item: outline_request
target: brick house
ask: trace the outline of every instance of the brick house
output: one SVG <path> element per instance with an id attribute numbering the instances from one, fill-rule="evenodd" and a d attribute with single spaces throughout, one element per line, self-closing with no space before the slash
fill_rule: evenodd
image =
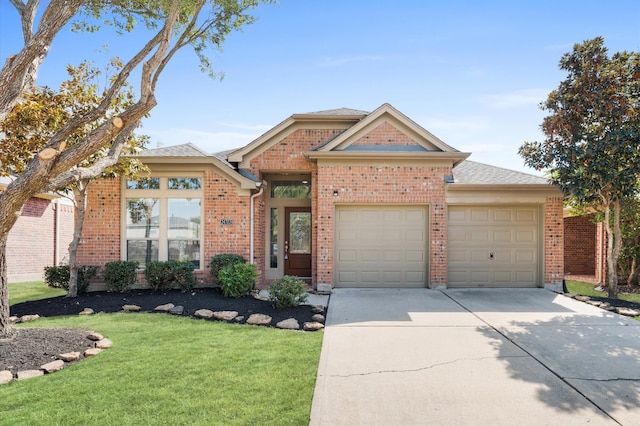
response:
<path id="1" fill-rule="evenodd" d="M 121 259 L 137 260 L 142 264 L 149 260 L 186 259 L 193 261 L 202 283 L 208 283 L 210 257 L 220 253 L 238 253 L 255 263 L 259 272 L 258 285 L 262 287 L 286 274 L 302 277 L 316 287 L 531 287 L 560 284 L 563 276 L 563 195 L 543 178 L 466 160 L 469 155 L 452 148 L 387 103 L 370 113 L 346 108 L 305 114 L 294 114 L 243 148 L 211 156 L 191 144 L 147 150 L 140 157 L 152 170 L 151 178 L 136 182 L 104 180 L 95 185 L 89 196 L 89 206 L 79 255 L 81 264 L 98 264 Z"/>
<path id="2" fill-rule="evenodd" d="M 73 238 L 74 214 L 74 207 L 71 201 L 53 194 L 38 194 L 37 196 L 30 198 L 24 206 L 17 221 L 9 233 L 7 243 L 6 253 L 8 282 L 20 282 L 42 280 L 45 267 L 56 265 L 68 258 L 68 247 Z M 0 191 L 10 183 L 10 178 L 0 178 Z"/>

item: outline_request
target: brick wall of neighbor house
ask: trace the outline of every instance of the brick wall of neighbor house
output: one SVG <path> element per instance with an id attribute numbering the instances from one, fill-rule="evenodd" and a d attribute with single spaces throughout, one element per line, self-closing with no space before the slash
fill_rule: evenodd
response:
<path id="1" fill-rule="evenodd" d="M 429 251 L 430 260 L 429 283 L 431 287 L 446 285 L 447 275 L 447 229 L 446 225 L 447 211 L 444 176 L 453 173 L 450 167 L 403 164 L 400 162 L 394 165 L 362 165 L 338 164 L 318 166 L 318 205 L 317 220 L 319 255 L 317 277 L 318 283 L 333 283 L 334 212 L 336 204 L 351 203 L 382 204 L 380 203 L 418 204 L 429 205 L 430 220 Z M 335 189 L 339 192 L 337 197 L 332 194 Z"/>
<path id="2" fill-rule="evenodd" d="M 73 207 L 49 199 L 37 198 L 30 198 L 23 208 L 20 216 L 8 236 L 6 255 L 8 268 L 8 281 L 13 282 L 19 282 L 43 279 L 44 266 L 51 266 L 61 262 L 68 255 L 68 247 L 73 235 Z"/>
<path id="3" fill-rule="evenodd" d="M 544 283 L 555 285 L 561 283 L 564 275 L 564 270 L 563 261 L 564 257 L 563 202 L 563 197 L 547 197 L 545 204 L 544 215 L 544 277 Z"/>
<path id="4" fill-rule="evenodd" d="M 574 275 L 595 275 L 596 267 L 596 225 L 593 221 L 593 214 L 586 216 L 570 216 L 564 218 L 564 273 Z"/>
<path id="5" fill-rule="evenodd" d="M 87 209 L 84 222 L 82 236 L 78 250 L 78 265 L 97 265 L 102 268 L 107 262 L 120 260 L 120 254 L 121 192 L 120 179 L 101 179 L 91 184 L 87 192 Z"/>

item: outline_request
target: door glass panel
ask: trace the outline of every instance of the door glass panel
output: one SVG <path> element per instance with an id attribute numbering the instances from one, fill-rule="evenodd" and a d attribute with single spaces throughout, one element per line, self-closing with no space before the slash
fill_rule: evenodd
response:
<path id="1" fill-rule="evenodd" d="M 289 231 L 290 237 L 290 253 L 295 254 L 307 254 L 311 253 L 311 213 L 307 212 L 291 212 L 289 217 L 290 221 Z"/>
<path id="2" fill-rule="evenodd" d="M 270 255 L 270 268 L 278 268 L 278 208 L 271 208 L 270 213 L 271 230 L 270 231 L 270 249 L 269 247 Z"/>

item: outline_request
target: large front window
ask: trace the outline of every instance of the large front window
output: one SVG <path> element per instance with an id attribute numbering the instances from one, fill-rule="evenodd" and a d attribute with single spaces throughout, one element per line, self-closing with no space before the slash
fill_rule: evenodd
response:
<path id="1" fill-rule="evenodd" d="M 125 248 L 127 260 L 137 261 L 142 267 L 152 261 L 172 260 L 191 261 L 196 269 L 201 269 L 201 255 L 202 179 L 198 177 L 154 177 L 140 181 L 128 181 L 126 187 L 126 213 Z"/>

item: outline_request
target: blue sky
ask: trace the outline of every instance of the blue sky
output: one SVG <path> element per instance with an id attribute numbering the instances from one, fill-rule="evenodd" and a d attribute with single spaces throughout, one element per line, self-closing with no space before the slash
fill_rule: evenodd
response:
<path id="1" fill-rule="evenodd" d="M 223 51 L 212 54 L 211 61 L 225 79 L 213 80 L 199 71 L 197 57 L 187 49 L 174 59 L 161 78 L 157 92 L 158 105 L 140 131 L 151 136 L 151 147 L 192 142 L 210 153 L 243 146 L 293 114 L 345 107 L 371 111 L 387 102 L 453 147 L 472 154 L 471 160 L 534 173 L 525 167 L 516 150 L 525 141 L 543 139 L 539 126 L 545 113 L 537 107 L 565 76 L 558 68 L 558 59 L 576 43 L 602 35 L 610 53 L 625 50 L 640 51 L 640 4 L 637 0 L 459 1 L 400 0 L 381 2 L 354 0 L 280 0 L 279 5 L 262 5 L 256 12 L 259 21 L 228 38 Z M 66 31 L 57 38 L 39 74 L 39 84 L 56 87 L 65 76 L 63 66 L 90 58 L 106 58 L 97 50 L 108 44 L 110 52 L 126 58 L 129 47 L 145 41 L 141 36 L 116 37 L 108 30 L 95 35 L 76 35 Z M 19 48 L 20 34 L 18 19 L 7 0 L 0 0 L 0 63 Z"/>

